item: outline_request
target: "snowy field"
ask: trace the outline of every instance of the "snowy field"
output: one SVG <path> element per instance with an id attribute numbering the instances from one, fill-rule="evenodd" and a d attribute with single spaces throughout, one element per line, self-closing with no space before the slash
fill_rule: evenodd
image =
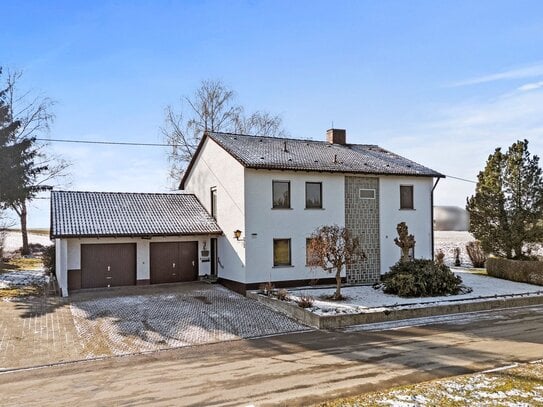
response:
<path id="1" fill-rule="evenodd" d="M 434 234 L 435 252 L 442 250 L 445 255 L 445 264 L 449 266 L 454 266 L 454 249 L 458 246 L 461 250 L 460 259 L 461 263 L 461 267 L 473 267 L 465 249 L 468 242 L 476 240 L 468 231 L 435 231 Z M 532 248 L 532 254 L 536 255 L 543 256 L 543 246 L 539 244 L 539 246 Z"/>
<path id="2" fill-rule="evenodd" d="M 459 268 L 453 271 L 461 277 L 465 286 L 472 288 L 473 292 L 465 294 L 435 297 L 411 298 L 402 298 L 395 295 L 385 294 L 381 288 L 375 289 L 371 286 L 354 286 L 342 288 L 342 293 L 348 300 L 338 302 L 323 299 L 330 296 L 335 292 L 335 287 L 321 288 L 302 288 L 289 290 L 290 298 L 295 301 L 303 295 L 315 298 L 313 307 L 307 309 L 318 315 L 351 314 L 383 311 L 383 308 L 394 308 L 398 309 L 437 305 L 448 303 L 452 301 L 475 301 L 502 296 L 519 295 L 543 295 L 543 287 L 500 279 L 484 275 L 468 273 Z"/>
<path id="3" fill-rule="evenodd" d="M 22 245 L 22 237 L 20 231 L 8 231 L 6 237 L 4 245 L 4 249 L 5 253 L 12 252 L 18 250 Z M 37 234 L 29 233 L 28 237 L 30 244 L 40 244 L 44 246 L 52 245 L 52 243 L 48 236 Z"/>

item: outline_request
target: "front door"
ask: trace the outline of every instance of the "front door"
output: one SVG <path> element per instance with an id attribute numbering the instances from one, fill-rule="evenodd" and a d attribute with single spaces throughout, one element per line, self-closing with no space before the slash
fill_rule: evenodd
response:
<path id="1" fill-rule="evenodd" d="M 217 262 L 218 258 L 217 245 L 217 238 L 211 238 L 211 250 L 210 254 L 211 268 L 211 276 L 216 277 L 217 275 Z"/>

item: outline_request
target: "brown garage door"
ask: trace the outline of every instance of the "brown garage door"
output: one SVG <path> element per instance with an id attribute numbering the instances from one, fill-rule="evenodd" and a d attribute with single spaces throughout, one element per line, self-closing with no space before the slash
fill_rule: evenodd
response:
<path id="1" fill-rule="evenodd" d="M 188 281 L 195 281 L 198 277 L 198 242 L 161 242 L 159 243 L 150 243 L 150 284 L 170 283 Z"/>
<path id="2" fill-rule="evenodd" d="M 96 288 L 101 287 L 135 285 L 136 281 L 136 244 L 81 244 L 81 288 Z"/>

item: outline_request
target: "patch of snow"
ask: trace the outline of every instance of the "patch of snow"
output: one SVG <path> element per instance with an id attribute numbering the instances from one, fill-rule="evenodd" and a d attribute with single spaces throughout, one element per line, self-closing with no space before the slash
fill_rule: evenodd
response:
<path id="1" fill-rule="evenodd" d="M 5 238 L 4 247 L 4 252 L 6 253 L 15 251 L 21 248 L 22 244 L 22 237 L 20 231 L 8 231 Z M 29 244 L 40 244 L 44 246 L 50 246 L 52 243 L 49 237 L 43 235 L 30 233 L 28 234 Z"/>
<path id="2" fill-rule="evenodd" d="M 314 297 L 315 301 L 309 310 L 318 315 L 328 315 L 349 314 L 373 312 L 381 312 L 392 309 L 400 309 L 426 307 L 461 301 L 472 302 L 486 300 L 499 297 L 530 295 L 543 295 L 543 287 L 524 283 L 514 282 L 483 275 L 470 273 L 463 269 L 454 269 L 455 274 L 461 277 L 465 286 L 472 288 L 471 293 L 448 296 L 413 298 L 404 298 L 390 294 L 385 294 L 381 288 L 375 289 L 371 286 L 347 286 L 342 288 L 342 294 L 348 298 L 342 301 L 333 301 L 325 299 L 333 294 L 336 289 L 332 287 L 322 288 L 297 288 L 289 290 L 291 300 L 296 302 L 302 295 Z"/>
<path id="3" fill-rule="evenodd" d="M 0 289 L 6 289 L 12 287 L 16 287 L 32 285 L 46 285 L 49 281 L 49 276 L 45 274 L 45 270 L 22 270 L 18 271 L 13 271 L 5 273 L 0 274 Z"/>

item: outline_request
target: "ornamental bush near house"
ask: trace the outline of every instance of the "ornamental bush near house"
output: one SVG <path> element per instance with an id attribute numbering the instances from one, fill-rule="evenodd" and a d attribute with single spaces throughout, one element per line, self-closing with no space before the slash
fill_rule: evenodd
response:
<path id="1" fill-rule="evenodd" d="M 43 263 L 45 268 L 50 274 L 54 274 L 55 272 L 56 258 L 55 244 L 48 246 L 47 246 L 43 249 L 42 260 Z"/>
<path id="2" fill-rule="evenodd" d="M 487 274 L 494 277 L 520 282 L 539 285 L 543 285 L 543 262 L 539 261 L 529 261 L 513 260 L 497 258 L 488 258 L 486 264 Z"/>
<path id="3" fill-rule="evenodd" d="M 299 307 L 304 308 L 308 308 L 312 307 L 314 302 L 314 298 L 311 296 L 305 295 L 301 295 L 297 301 L 296 301 Z"/>
<path id="4" fill-rule="evenodd" d="M 409 262 L 399 262 L 392 266 L 389 273 L 382 276 L 383 286 L 383 290 L 385 293 L 398 295 L 402 297 L 422 297 L 448 295 L 454 295 L 472 291 L 462 285 L 462 279 L 451 271 L 450 268 L 442 264 L 438 266 L 433 260 L 416 259 Z"/>
<path id="5" fill-rule="evenodd" d="M 486 260 L 486 256 L 479 241 L 470 241 L 466 246 L 466 250 L 472 264 L 474 268 L 484 268 Z"/>

